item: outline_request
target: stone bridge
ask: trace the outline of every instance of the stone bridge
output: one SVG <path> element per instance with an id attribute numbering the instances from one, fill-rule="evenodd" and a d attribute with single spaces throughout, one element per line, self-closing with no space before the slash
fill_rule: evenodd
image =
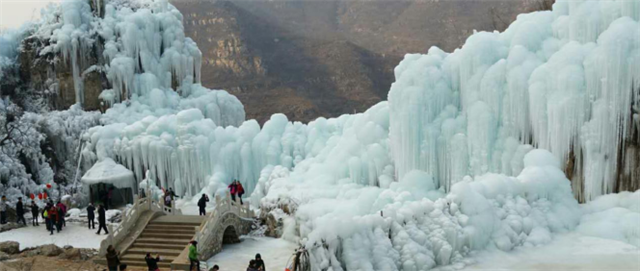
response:
<path id="1" fill-rule="evenodd" d="M 112 245 L 121 253 L 122 261 L 133 267 L 146 266 L 144 259 L 145 253 L 149 251 L 163 251 L 164 262 L 159 263 L 161 268 L 169 268 L 173 270 L 189 270 L 188 245 L 190 240 L 198 240 L 198 248 L 200 255 L 200 259 L 205 261 L 222 250 L 223 244 L 227 244 L 240 242 L 239 236 L 249 233 L 254 222 L 254 214 L 247 205 L 242 205 L 231 200 L 228 192 L 225 198 L 215 197 L 216 208 L 205 216 L 194 216 L 182 215 L 180 210 L 171 208 L 149 198 L 135 199 L 133 207 L 123 213 L 123 220 L 119 227 L 111 230 L 109 236 L 102 241 L 99 255 L 105 256 L 107 246 Z M 102 256 L 98 263 L 106 264 Z"/>
<path id="2" fill-rule="evenodd" d="M 228 195 L 223 199 L 216 195 L 216 207 L 212 212 L 208 214 L 204 223 L 196 234 L 195 239 L 198 243 L 198 248 L 202 259 L 207 259 L 214 255 L 222 250 L 222 245 L 227 244 L 240 242 L 239 236 L 244 235 L 250 232 L 254 223 L 254 213 L 249 208 L 231 200 Z"/>

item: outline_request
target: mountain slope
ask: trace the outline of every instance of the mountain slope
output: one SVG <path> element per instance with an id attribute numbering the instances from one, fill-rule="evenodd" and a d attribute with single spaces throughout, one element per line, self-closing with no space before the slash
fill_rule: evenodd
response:
<path id="1" fill-rule="evenodd" d="M 535 8 L 536 1 L 523 1 L 516 2 L 494 1 L 267 1 L 172 1 L 183 14 L 186 35 L 194 39 L 203 53 L 202 82 L 207 87 L 225 89 L 238 97 L 245 106 L 248 118 L 254 118 L 263 124 L 273 113 L 283 112 L 292 120 L 309 121 L 321 116 L 333 117 L 346 113 L 361 112 L 381 100 L 385 100 L 393 78 L 393 69 L 406 53 L 422 53 L 432 46 L 438 46 L 448 51 L 460 46 L 473 29 L 484 30 L 502 29 L 519 13 Z"/>

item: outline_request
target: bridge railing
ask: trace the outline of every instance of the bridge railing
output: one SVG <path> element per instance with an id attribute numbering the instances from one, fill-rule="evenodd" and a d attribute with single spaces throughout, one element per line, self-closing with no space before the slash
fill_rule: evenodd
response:
<path id="1" fill-rule="evenodd" d="M 138 219 L 143 212 L 149 209 L 150 204 L 150 200 L 147 198 L 139 198 L 141 199 L 134 198 L 134 203 L 132 207 L 122 212 L 122 220 L 118 227 L 114 229 L 111 225 L 108 226 L 109 230 L 108 236 L 103 240 L 101 242 L 99 253 L 102 256 L 106 254 L 106 250 L 109 245 L 114 245 L 119 243 L 128 235 L 130 230 L 135 224 Z"/>
<path id="2" fill-rule="evenodd" d="M 226 213 L 230 212 L 241 218 L 250 219 L 256 215 L 254 213 L 250 208 L 248 204 L 244 205 L 232 200 L 228 191 L 223 199 L 217 194 L 215 198 L 215 209 L 209 213 L 200 229 L 196 233 L 195 239 L 198 243 L 199 250 L 203 250 L 201 252 L 202 256 L 208 257 L 210 253 L 209 251 L 204 251 L 213 247 L 213 242 L 215 242 L 215 228 L 219 222 L 219 219 Z"/>

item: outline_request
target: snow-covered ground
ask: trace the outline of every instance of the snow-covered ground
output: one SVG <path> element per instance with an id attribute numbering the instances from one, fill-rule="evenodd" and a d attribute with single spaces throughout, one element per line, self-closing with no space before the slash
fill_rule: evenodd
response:
<path id="1" fill-rule="evenodd" d="M 222 251 L 211 258 L 207 261 L 209 267 L 216 265 L 220 266 L 220 270 L 246 270 L 250 260 L 254 258 L 257 253 L 260 253 L 262 258 L 265 262 L 267 270 L 283 270 L 297 247 L 296 245 L 283 239 L 278 239 L 266 237 L 253 237 L 243 236 L 241 238 L 242 242 L 237 244 L 224 245 Z"/>
<path id="2" fill-rule="evenodd" d="M 20 249 L 48 244 L 54 244 L 60 247 L 68 245 L 79 248 L 93 248 L 97 249 L 100 247 L 100 243 L 107 235 L 103 234 L 99 235 L 96 234 L 97 229 L 89 229 L 85 223 L 67 222 L 67 226 L 63 228 L 61 232 L 50 235 L 43 222 L 37 227 L 29 226 L 0 233 L 0 241 L 15 241 L 20 243 Z"/>
<path id="3" fill-rule="evenodd" d="M 553 241 L 547 245 L 536 247 L 522 247 L 510 252 L 504 252 L 496 249 L 483 251 L 472 257 L 477 262 L 461 270 L 579 270 L 640 270 L 640 249 L 624 242 L 613 240 L 587 236 L 575 233 L 571 233 L 555 236 Z"/>

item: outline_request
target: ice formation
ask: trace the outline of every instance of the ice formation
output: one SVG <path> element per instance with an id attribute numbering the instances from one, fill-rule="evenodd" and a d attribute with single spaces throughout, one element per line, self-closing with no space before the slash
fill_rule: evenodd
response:
<path id="1" fill-rule="evenodd" d="M 93 71 L 104 71 L 110 87 L 102 92 L 99 97 L 107 107 L 111 107 L 104 119 L 105 123 L 123 122 L 129 124 L 140 120 L 149 115 L 160 116 L 177 112 L 182 109 L 197 108 L 220 125 L 237 125 L 244 120 L 244 109 L 237 99 L 223 91 L 212 91 L 200 85 L 200 71 L 202 55 L 196 44 L 189 38 L 185 37 L 182 22 L 182 14 L 165 0 L 157 1 L 145 0 L 135 1 L 105 0 L 87 1 L 63 1 L 60 6 L 52 7 L 43 14 L 43 19 L 36 29 L 34 36 L 47 41 L 48 45 L 40 51 L 40 55 L 52 52 L 62 56 L 63 60 L 71 64 L 77 103 L 82 104 L 84 100 L 83 76 Z M 98 64 L 87 66 L 92 53 L 98 53 Z"/>
<path id="2" fill-rule="evenodd" d="M 182 24 L 182 15 L 166 1 L 94 1 L 92 7 L 88 1 L 64 1 L 60 7 L 51 9 L 51 14 L 44 14 L 44 22 L 38 27 L 35 35 L 50 42 L 40 53 L 56 52 L 72 63 L 77 103 L 83 102 L 82 75 L 95 70 L 104 70 L 111 89 L 105 89 L 99 96 L 109 108 L 101 118 L 103 125 L 89 131 L 101 131 L 101 136 L 92 139 L 102 138 L 100 150 L 108 150 L 112 139 L 128 136 L 122 133 L 127 125 L 132 125 L 127 130 L 131 139 L 141 133 L 141 123 L 148 122 L 154 117 L 164 120 L 170 115 L 189 115 L 180 110 L 196 109 L 191 113 L 207 118 L 210 127 L 238 125 L 245 120 L 244 108 L 238 99 L 224 91 L 212 91 L 200 86 L 200 73 L 201 53 L 193 41 L 185 37 Z M 86 56 L 95 47 L 101 47 L 103 66 L 86 67 Z M 110 150 L 96 155 L 86 155 L 84 161 L 87 167 L 98 161 L 116 156 Z M 156 139 L 170 140 L 170 134 L 162 132 L 163 127 L 156 127 Z M 142 181 L 142 170 L 136 170 Z M 128 164 L 134 169 L 132 157 Z M 191 131 L 175 131 L 183 134 Z"/>
<path id="3" fill-rule="evenodd" d="M 181 195 L 192 196 L 222 192 L 233 179 L 241 180 L 246 190 L 253 193 L 250 202 L 266 211 L 286 206 L 293 211 L 283 237 L 298 241 L 311 251 L 314 270 L 426 270 L 438 266 L 458 263 L 471 251 L 491 246 L 507 251 L 519 246 L 534 246 L 549 243 L 554 233 L 577 229 L 597 236 L 605 227 L 594 222 L 601 216 L 610 216 L 617 210 L 586 210 L 578 205 L 564 171 L 569 160 L 577 167 L 573 172 L 584 179 L 584 189 L 572 187 L 576 197 L 588 200 L 613 191 L 621 161 L 627 159 L 624 145 L 640 133 L 638 110 L 640 98 L 640 1 L 578 1 L 558 0 L 553 10 L 521 15 L 504 33 L 474 33 L 462 48 L 450 53 L 432 47 L 426 55 L 407 55 L 395 70 L 396 81 L 389 92 L 389 101 L 379 103 L 363 113 L 331 119 L 320 118 L 308 124 L 288 121 L 284 115 L 276 114 L 261 127 L 253 120 L 244 121 L 244 112 L 235 98 L 223 92 L 199 91 L 197 62 L 189 50 L 178 50 L 179 58 L 170 66 L 174 75 L 147 70 L 147 61 L 159 61 L 143 55 L 151 42 L 160 40 L 130 23 L 145 38 L 133 45 L 126 42 L 123 50 L 111 55 L 110 80 L 118 85 L 102 94 L 116 103 L 103 116 L 104 126 L 94 127 L 85 134 L 83 155 L 89 163 L 111 158 L 132 170 L 137 180 L 173 188 Z M 635 205 L 623 205 L 634 213 L 626 214 L 615 238 L 637 245 L 638 230 L 630 226 L 638 220 Z M 150 16 L 145 8 L 134 11 L 110 10 L 122 21 L 130 22 L 130 18 Z M 177 74 L 185 79 L 176 94 L 169 89 Z M 128 102 L 117 103 L 122 91 L 132 96 Z"/>
<path id="4" fill-rule="evenodd" d="M 408 55 L 395 70 L 396 80 L 389 94 L 391 117 L 390 141 L 398 178 L 411 170 L 418 169 L 433 173 L 442 186 L 449 187 L 467 175 L 477 175 L 492 172 L 514 175 L 521 170 L 522 144 L 530 144 L 550 151 L 562 161 L 567 161 L 570 155 L 575 156 L 576 173 L 584 173 L 584 187 L 582 196 L 587 200 L 614 191 L 621 156 L 625 158 L 625 141 L 638 134 L 640 97 L 640 3 L 636 1 L 558 1 L 552 12 L 539 12 L 521 15 L 504 33 L 477 33 L 471 36 L 462 48 L 450 54 L 432 47 L 427 55 Z"/>
<path id="5" fill-rule="evenodd" d="M 82 178 L 82 182 L 89 185 L 102 183 L 111 184 L 119 188 L 129 188 L 134 187 L 135 180 L 132 172 L 123 166 L 108 158 L 106 158 L 96 163 L 86 172 Z"/>

